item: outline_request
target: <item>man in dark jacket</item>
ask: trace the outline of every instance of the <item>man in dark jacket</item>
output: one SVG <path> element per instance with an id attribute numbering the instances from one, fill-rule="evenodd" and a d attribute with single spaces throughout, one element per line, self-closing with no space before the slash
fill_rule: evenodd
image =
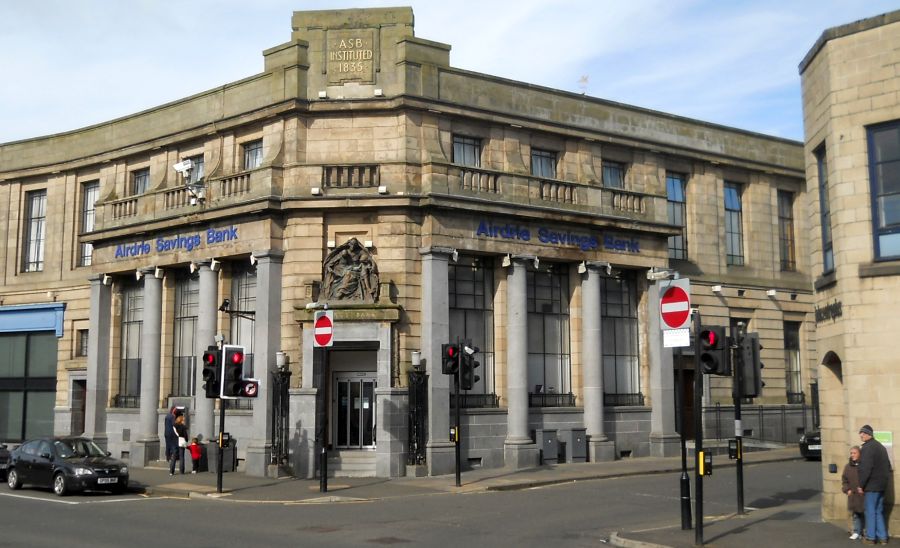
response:
<path id="1" fill-rule="evenodd" d="M 862 442 L 860 462 L 858 469 L 860 492 L 864 492 L 865 502 L 865 514 L 866 528 L 864 542 L 868 544 L 887 544 L 888 540 L 883 510 L 884 493 L 887 488 L 891 473 L 889 458 L 883 445 L 873 438 L 874 433 L 871 425 L 863 425 L 858 432 Z"/>

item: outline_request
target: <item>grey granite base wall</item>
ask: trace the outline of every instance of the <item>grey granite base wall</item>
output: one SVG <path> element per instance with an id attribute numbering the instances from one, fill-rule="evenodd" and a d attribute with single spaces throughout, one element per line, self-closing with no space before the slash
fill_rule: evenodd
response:
<path id="1" fill-rule="evenodd" d="M 649 436 L 651 431 L 651 408 L 640 406 L 624 406 L 622 407 L 607 407 L 605 411 L 604 429 L 609 439 L 615 442 L 616 458 L 629 457 L 643 457 L 650 456 Z"/>
<path id="2" fill-rule="evenodd" d="M 404 388 L 375 388 L 377 404 L 376 415 L 377 426 L 376 455 L 376 476 L 381 477 L 396 477 L 405 475 L 406 465 L 406 455 L 408 440 L 408 390 Z"/>

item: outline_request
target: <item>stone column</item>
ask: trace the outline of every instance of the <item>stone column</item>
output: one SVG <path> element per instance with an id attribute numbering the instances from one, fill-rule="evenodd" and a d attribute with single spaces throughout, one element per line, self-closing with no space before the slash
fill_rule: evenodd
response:
<path id="1" fill-rule="evenodd" d="M 143 269 L 143 310 L 141 330 L 141 380 L 139 418 L 139 439 L 131 444 L 130 458 L 134 466 L 145 466 L 151 461 L 158 460 L 160 455 L 159 422 L 160 368 L 161 344 L 162 279 L 154 277 L 154 269 Z"/>
<path id="2" fill-rule="evenodd" d="M 504 455 L 505 465 L 514 469 L 533 467 L 538 464 L 539 457 L 538 446 L 531 441 L 528 420 L 529 416 L 527 355 L 528 341 L 527 310 L 527 261 L 534 261 L 534 256 L 513 256 L 510 261 L 507 279 L 507 313 L 507 389 L 508 423 L 507 437 L 504 443 Z"/>
<path id="3" fill-rule="evenodd" d="M 672 349 L 663 347 L 663 341 L 659 308 L 661 289 L 666 286 L 665 282 L 655 282 L 648 287 L 648 336 L 650 363 L 651 429 L 650 438 L 650 455 L 660 457 L 680 455 L 680 438 L 675 429 L 674 379 Z"/>
<path id="4" fill-rule="evenodd" d="M 428 439 L 426 451 L 426 457 L 429 475 L 440 475 L 452 473 L 455 469 L 455 446 L 449 439 L 450 417 L 449 407 L 450 377 L 441 373 L 441 345 L 449 341 L 449 322 L 448 265 L 449 259 L 454 250 L 450 248 L 432 247 L 420 250 L 422 257 L 422 290 L 421 353 L 425 363 L 428 376 Z"/>
<path id="5" fill-rule="evenodd" d="M 254 329 L 253 365 L 254 375 L 260 381 L 259 394 L 253 404 L 253 414 L 251 428 L 254 437 L 248 441 L 245 465 L 247 475 L 261 477 L 266 475 L 271 460 L 272 442 L 272 423 L 271 419 L 273 395 L 270 389 L 272 385 L 272 376 L 275 370 L 275 355 L 281 345 L 282 264 L 285 252 L 278 250 L 253 253 L 257 260 L 257 290 Z"/>
<path id="6" fill-rule="evenodd" d="M 584 420 L 589 452 L 590 462 L 610 461 L 615 459 L 615 444 L 606 437 L 604 426 L 604 396 L 602 358 L 601 279 L 600 268 L 605 268 L 609 263 L 586 262 L 584 276 L 582 280 L 582 344 Z"/>
<path id="7" fill-rule="evenodd" d="M 210 262 L 206 262 L 199 265 L 199 280 L 198 313 L 194 355 L 200 357 L 210 345 L 216 345 L 215 337 L 217 324 L 218 305 L 217 301 L 218 291 L 218 273 L 210 268 Z M 214 399 L 206 398 L 203 390 L 204 382 L 202 375 L 203 371 L 202 365 L 197 365 L 195 375 L 196 393 L 194 397 L 194 416 L 192 422 L 192 437 L 200 433 L 207 442 L 213 441 L 216 432 L 214 428 Z"/>
<path id="8" fill-rule="evenodd" d="M 87 384 L 85 426 L 85 433 L 103 448 L 107 449 L 106 413 L 109 397 L 109 370 L 111 322 L 111 287 L 103 284 L 103 274 L 89 279 L 91 288 L 89 310 L 90 326 L 87 357 Z"/>

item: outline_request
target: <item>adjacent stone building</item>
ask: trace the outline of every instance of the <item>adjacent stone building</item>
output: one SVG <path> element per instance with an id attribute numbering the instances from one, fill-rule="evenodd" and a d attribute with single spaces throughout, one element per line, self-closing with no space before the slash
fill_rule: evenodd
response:
<path id="1" fill-rule="evenodd" d="M 897 206 L 900 187 L 900 10 L 826 30 L 800 64 L 803 94 L 807 191 L 816 310 L 816 361 L 819 365 L 824 482 L 823 517 L 834 520 L 846 516 L 846 496 L 841 492 L 840 471 L 851 445 L 859 444 L 858 431 L 863 424 L 872 424 L 878 438 L 889 441 L 900 428 L 900 371 L 896 354 L 897 312 L 900 301 L 900 214 Z M 889 513 L 893 531 L 900 523 L 896 509 Z M 896 447 L 888 447 L 896 464 Z M 894 484 L 899 479 L 894 465 Z"/>
<path id="2" fill-rule="evenodd" d="M 441 372 L 442 344 L 467 339 L 479 348 L 479 381 L 461 397 L 464 466 L 531 466 L 555 432 L 571 460 L 584 440 L 589 460 L 676 453 L 673 371 L 693 362 L 661 348 L 657 285 L 646 276 L 649 270 L 672 267 L 692 281 L 693 300 L 707 324 L 732 325 L 742 320 L 763 339 L 766 383 L 755 428 L 745 417 L 748 438 L 768 428 L 790 444 L 807 424 L 804 412 L 815 373 L 808 233 L 815 220 L 805 215 L 803 146 L 799 143 L 451 67 L 450 46 L 414 36 L 411 8 L 294 12 L 290 41 L 265 51 L 263 72 L 154 109 L 79 130 L 0 145 L 0 188 L 5 196 L 0 327 L 8 344 L 21 348 L 21 359 L 0 374 L 0 400 L 8 411 L 0 438 L 16 441 L 38 433 L 86 433 L 138 467 L 159 458 L 163 415 L 173 404 L 187 407 L 192 435 L 216 436 L 215 400 L 205 398 L 199 356 L 218 340 L 247 347 L 246 374 L 260 380 L 259 398 L 227 403 L 226 425 L 249 474 L 265 475 L 270 464 L 288 465 L 298 476 L 312 476 L 322 443 L 331 448 L 339 472 L 393 477 L 414 471 L 441 474 L 453 471 L 454 449 L 449 437 L 452 382 Z M 704 385 L 704 402 L 724 406 L 708 415 L 707 430 L 731 404 L 730 381 L 717 377 Z M 325 351 L 314 347 L 316 313 L 332 312 L 334 345 Z M 729 438 L 734 426 L 726 421 L 720 431 Z"/>

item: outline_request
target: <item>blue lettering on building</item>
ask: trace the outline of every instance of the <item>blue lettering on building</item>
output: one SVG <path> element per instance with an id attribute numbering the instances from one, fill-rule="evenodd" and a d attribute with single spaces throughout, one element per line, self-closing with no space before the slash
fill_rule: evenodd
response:
<path id="1" fill-rule="evenodd" d="M 578 234 L 566 231 L 560 231 L 549 229 L 541 226 L 538 230 L 538 239 L 543 243 L 548 243 L 566 246 L 577 246 L 583 251 L 589 251 L 599 248 L 599 243 L 595 236 Z"/>
<path id="2" fill-rule="evenodd" d="M 526 228 L 511 224 L 499 225 L 495 225 L 482 220 L 476 232 L 476 236 L 485 236 L 495 238 L 513 239 L 525 241 L 530 241 L 531 237 L 530 231 Z"/>
<path id="3" fill-rule="evenodd" d="M 136 257 L 148 254 L 151 252 L 151 247 L 149 243 L 145 242 L 136 242 L 131 244 L 120 244 L 116 247 L 115 258 L 121 258 Z"/>
<path id="4" fill-rule="evenodd" d="M 204 240 L 202 233 L 196 233 L 185 235 L 179 235 L 167 238 L 161 237 L 156 239 L 153 246 L 148 242 L 141 241 L 128 244 L 120 244 L 116 247 L 115 258 L 131 258 L 150 254 L 154 249 L 157 253 L 172 252 L 178 250 L 192 251 L 199 248 Z M 205 234 L 205 240 L 208 245 L 237 240 L 239 239 L 238 229 L 237 225 L 222 229 L 208 229 Z"/>
<path id="5" fill-rule="evenodd" d="M 615 251 L 622 251 L 634 253 L 640 253 L 639 240 L 634 238 L 626 239 L 616 238 L 607 234 L 603 240 L 605 249 Z"/>

